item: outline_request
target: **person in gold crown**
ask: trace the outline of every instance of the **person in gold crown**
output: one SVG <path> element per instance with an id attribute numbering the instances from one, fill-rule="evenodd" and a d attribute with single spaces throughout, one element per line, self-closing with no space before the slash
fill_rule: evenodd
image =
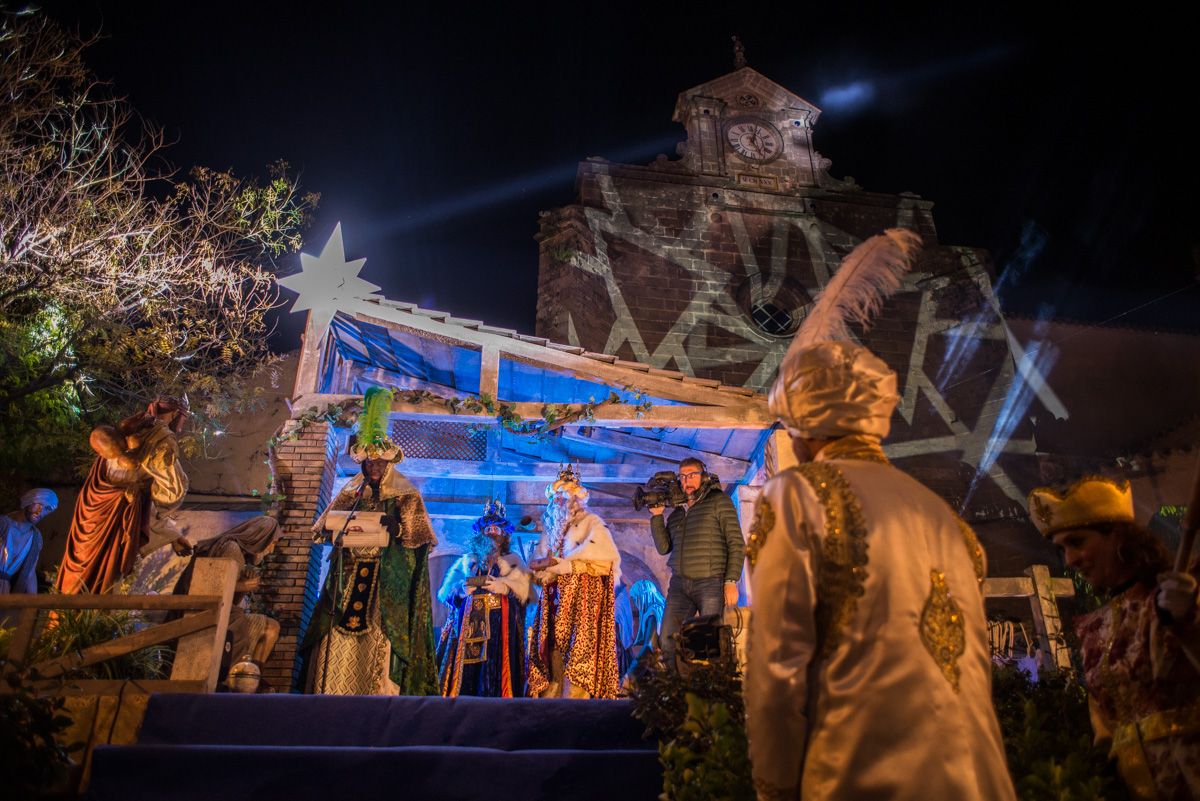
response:
<path id="1" fill-rule="evenodd" d="M 361 473 L 351 478 L 312 528 L 320 537 L 330 510 L 347 511 L 355 508 L 364 513 L 382 513 L 388 529 L 387 546 L 348 548 L 339 575 L 335 559 L 300 649 L 306 656 L 304 671 L 310 692 L 349 695 L 437 695 L 438 689 L 432 622 L 432 599 L 428 561 L 429 551 L 438 543 L 424 503 L 416 487 L 393 466 L 404 458 L 402 449 L 388 437 L 387 428 L 392 392 L 374 387 L 367 391 L 356 434 L 349 443 L 350 458 L 361 464 Z"/>
<path id="2" fill-rule="evenodd" d="M 790 435 L 798 466 L 777 473 L 763 488 L 746 549 L 751 566 L 752 603 L 744 693 L 754 785 L 759 799 L 964 799 L 1010 801 L 1015 798 L 990 693 L 990 652 L 980 585 L 986 571 L 985 554 L 969 527 L 937 495 L 889 464 L 881 445 L 898 399 L 896 375 L 882 360 L 850 339 L 846 318 L 865 323 L 886 292 L 897 290 L 920 242 L 914 233 L 895 229 L 866 241 L 850 254 L 814 305 L 784 359 L 768 402 Z"/>
<path id="3" fill-rule="evenodd" d="M 618 671 L 615 624 L 615 588 L 620 579 L 621 557 L 611 534 L 600 517 L 587 509 L 588 490 L 580 484 L 578 474 L 568 465 L 546 490 L 548 505 L 543 517 L 543 532 L 529 566 L 542 589 L 528 661 L 528 694 L 532 697 L 615 698 L 618 690 Z"/>
<path id="4" fill-rule="evenodd" d="M 1188 573 L 1170 571 L 1171 556 L 1160 540 L 1135 522 L 1133 498 L 1129 482 L 1088 476 L 1061 492 L 1046 487 L 1033 490 L 1029 496 L 1030 517 L 1040 532 L 1062 550 L 1065 563 L 1109 599 L 1100 609 L 1075 619 L 1096 742 L 1109 743 L 1120 773 L 1135 799 L 1200 800 L 1200 615 L 1197 604 L 1196 564 Z"/>

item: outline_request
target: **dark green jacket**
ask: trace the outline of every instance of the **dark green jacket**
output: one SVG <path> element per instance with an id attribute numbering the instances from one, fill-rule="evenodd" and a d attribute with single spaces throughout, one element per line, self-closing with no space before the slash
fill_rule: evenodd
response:
<path id="1" fill-rule="evenodd" d="M 698 499 L 690 508 L 679 506 L 672 510 L 665 522 L 661 514 L 651 518 L 651 530 L 657 550 L 662 554 L 670 554 L 668 565 L 674 574 L 691 579 L 719 577 L 727 581 L 737 581 L 741 575 L 744 559 L 744 542 L 736 510 L 731 499 L 721 490 L 717 481 L 702 487 Z"/>

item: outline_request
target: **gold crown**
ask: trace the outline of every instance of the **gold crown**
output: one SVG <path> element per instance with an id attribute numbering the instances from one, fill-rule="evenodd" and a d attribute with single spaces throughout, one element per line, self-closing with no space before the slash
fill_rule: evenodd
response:
<path id="1" fill-rule="evenodd" d="M 1107 523 L 1131 523 L 1135 520 L 1132 492 L 1129 482 L 1100 476 L 1087 476 L 1077 481 L 1061 493 L 1049 487 L 1035 488 L 1028 496 L 1029 513 L 1034 524 L 1043 536 L 1049 538 L 1060 531 Z"/>
<path id="2" fill-rule="evenodd" d="M 545 488 L 547 499 L 553 498 L 555 494 L 562 493 L 586 499 L 590 493 L 581 484 L 580 475 L 570 463 L 561 467 L 557 479 Z"/>

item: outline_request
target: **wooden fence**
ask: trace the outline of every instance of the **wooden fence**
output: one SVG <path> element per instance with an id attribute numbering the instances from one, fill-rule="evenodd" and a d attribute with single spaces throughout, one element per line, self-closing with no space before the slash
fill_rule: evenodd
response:
<path id="1" fill-rule="evenodd" d="M 82 610 L 93 609 L 185 612 L 184 616 L 170 622 L 150 625 L 134 633 L 72 653 L 41 661 L 28 666 L 38 675 L 33 687 L 57 695 L 98 694 L 118 693 L 127 682 L 123 680 L 85 680 L 69 679 L 73 671 L 151 646 L 178 640 L 170 679 L 136 681 L 139 690 L 146 692 L 212 692 L 216 688 L 237 574 L 237 563 L 227 559 L 200 558 L 195 561 L 189 595 L 69 595 L 53 594 L 31 595 L 0 595 L 0 610 L 19 610 L 18 624 L 7 653 L 9 671 L 26 662 L 36 631 L 39 610 Z M 0 681 L 0 693 L 5 691 L 7 684 Z"/>

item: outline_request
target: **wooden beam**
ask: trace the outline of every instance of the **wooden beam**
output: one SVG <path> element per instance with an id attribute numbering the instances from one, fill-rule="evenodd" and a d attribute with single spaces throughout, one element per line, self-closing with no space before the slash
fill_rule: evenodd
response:
<path id="1" fill-rule="evenodd" d="M 747 397 L 724 392 L 624 367 L 618 367 L 593 359 L 510 337 L 469 328 L 371 302 L 356 301 L 352 312 L 356 319 L 451 344 L 478 350 L 488 346 L 496 348 L 500 356 L 585 379 L 618 387 L 633 384 L 657 397 L 700 404 L 735 407 L 749 404 L 760 405 L 765 413 L 766 403 L 764 396 Z"/>
<path id="2" fill-rule="evenodd" d="M 38 610 L 31 608 L 25 608 L 20 612 L 16 629 L 10 641 L 8 651 L 6 655 L 8 661 L 15 663 L 23 663 L 33 638 Z"/>
<path id="3" fill-rule="evenodd" d="M 1070 670 L 1070 657 L 1062 637 L 1057 598 L 1075 595 L 1074 584 L 1067 578 L 1051 578 L 1047 565 L 1033 565 L 1025 570 L 1026 577 L 1005 577 L 984 579 L 983 590 L 985 598 L 1025 597 L 1029 599 L 1035 628 L 1042 651 L 1050 660 L 1047 664 L 1047 670 Z"/>
<path id="4" fill-rule="evenodd" d="M 1031 578 L 1022 577 L 985 578 L 983 585 L 983 590 L 985 598 L 1004 598 L 1008 597 L 1027 598 L 1034 594 L 1033 582 Z M 1074 595 L 1074 586 L 1070 579 L 1064 578 L 1051 578 L 1050 583 L 1051 589 L 1055 596 L 1067 597 Z"/>
<path id="5" fill-rule="evenodd" d="M 56 678 L 75 669 L 89 666 L 154 645 L 177 639 L 183 636 L 212 627 L 216 624 L 217 610 L 210 610 L 192 614 L 171 622 L 152 626 L 129 635 L 35 664 L 31 668 L 43 678 Z"/>
<path id="6" fill-rule="evenodd" d="M 1044 655 L 1050 658 L 1050 667 L 1070 671 L 1070 656 L 1061 633 L 1061 622 L 1055 593 L 1053 589 L 1048 567 L 1044 565 L 1033 565 L 1025 571 L 1032 581 L 1035 592 L 1030 598 L 1035 626 L 1038 631 Z"/>
<path id="7" fill-rule="evenodd" d="M 658 405 L 646 412 L 636 405 L 615 404 L 596 408 L 593 421 L 582 421 L 573 425 L 607 428 L 681 428 L 768 429 L 776 422 L 764 406 L 750 405 L 731 407 L 668 405 Z M 447 422 L 494 422 L 495 418 L 485 413 L 466 413 L 454 414 L 439 404 L 414 404 L 398 401 L 392 405 L 392 418 Z M 298 416 L 312 407 L 323 408 L 328 404 L 352 400 L 361 400 L 361 396 L 340 394 L 310 394 L 298 397 L 293 405 L 293 415 Z M 533 420 L 541 419 L 543 404 L 530 402 L 513 403 L 514 410 L 522 419 Z"/>
<path id="8" fill-rule="evenodd" d="M 305 326 L 301 336 L 302 340 L 292 397 L 297 397 L 318 391 L 321 356 L 325 346 L 330 338 L 328 334 L 318 338 L 312 312 L 310 309 L 305 314 Z"/>
<path id="9" fill-rule="evenodd" d="M 500 351 L 493 346 L 483 346 L 481 353 L 481 358 L 479 384 L 479 395 L 494 398 L 498 398 Z"/>
<path id="10" fill-rule="evenodd" d="M 177 648 L 170 678 L 176 680 L 205 681 L 208 693 L 214 691 L 218 682 L 220 666 L 238 571 L 238 564 L 231 559 L 209 558 L 196 558 L 193 563 L 193 571 L 189 592 L 211 596 L 215 593 L 220 599 L 220 604 L 214 613 L 216 617 L 214 629 L 199 631 L 180 638 Z"/>
<path id="11" fill-rule="evenodd" d="M 622 515 L 628 510 L 629 515 L 648 521 L 648 512 L 632 510 L 632 491 L 628 485 L 608 484 L 594 484 L 590 487 L 592 498 L 589 509 L 608 521 L 615 512 Z M 480 517 L 483 511 L 483 501 L 473 502 L 426 501 L 426 509 L 431 518 L 445 520 L 474 521 Z M 509 519 L 515 524 L 524 514 L 539 519 L 545 507 L 544 503 L 514 503 L 507 505 Z M 617 492 L 613 488 L 622 490 Z"/>
<path id="12" fill-rule="evenodd" d="M 75 595 L 53 594 L 25 595 L 0 595 L 0 609 L 113 609 L 159 611 L 189 611 L 217 609 L 222 597 L 209 595 L 164 596 L 156 595 L 95 595 L 79 594 Z"/>
<path id="13" fill-rule="evenodd" d="M 743 477 L 750 466 L 748 461 L 737 459 L 621 432 L 596 428 L 585 434 L 584 427 L 563 429 L 561 437 L 566 440 L 648 456 L 668 462 L 677 463 L 687 457 L 700 458 L 711 472 L 719 476 L 727 483 L 736 483 Z"/>
<path id="14" fill-rule="evenodd" d="M 484 479 L 498 481 L 551 482 L 559 475 L 560 464 L 556 462 L 490 462 L 411 458 L 400 463 L 399 470 L 409 478 L 418 477 L 460 479 Z M 644 464 L 592 464 L 585 463 L 576 465 L 584 484 L 599 483 L 620 483 L 639 484 L 645 481 L 653 471 L 651 466 Z"/>
<path id="15" fill-rule="evenodd" d="M 131 694 L 176 693 L 202 693 L 207 691 L 205 681 L 148 680 L 70 680 L 65 683 L 62 679 L 30 681 L 31 686 L 41 694 L 52 696 L 107 695 Z M 10 690 L 5 683 L 0 683 L 0 694 Z"/>

